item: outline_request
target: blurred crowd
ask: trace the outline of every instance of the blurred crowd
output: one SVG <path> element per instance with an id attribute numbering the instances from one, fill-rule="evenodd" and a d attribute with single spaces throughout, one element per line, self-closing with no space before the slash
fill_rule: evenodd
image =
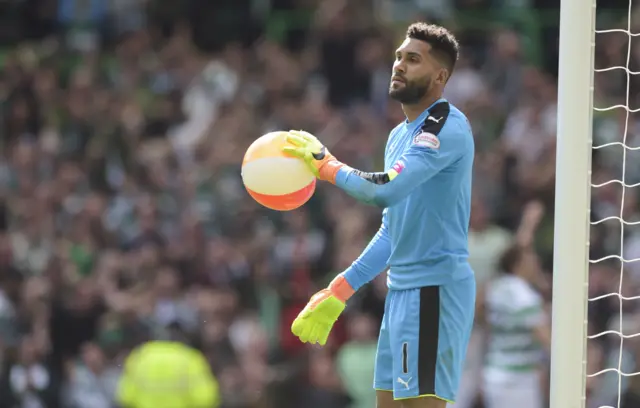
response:
<path id="1" fill-rule="evenodd" d="M 553 249 L 553 207 L 557 110 L 558 0 L 443 0 L 424 2 L 409 0 L 0 0 L 0 408 L 111 408 L 124 356 L 138 343 L 180 332 L 205 353 L 221 385 L 224 408 L 374 408 L 372 384 L 377 332 L 386 291 L 383 275 L 361 290 L 352 301 L 325 348 L 305 346 L 290 334 L 289 325 L 311 295 L 357 258 L 380 223 L 380 209 L 362 206 L 331 186 L 322 185 L 309 203 L 297 211 L 279 214 L 259 207 L 243 189 L 239 169 L 244 151 L 256 137 L 273 130 L 304 129 L 317 135 L 339 158 L 362 170 L 380 169 L 387 132 L 405 118 L 398 104 L 387 99 L 392 54 L 408 22 L 420 19 L 441 23 L 455 31 L 462 43 L 462 55 L 445 96 L 468 115 L 475 131 L 477 156 L 469 252 L 480 289 L 499 274 L 498 260 L 510 245 L 526 211 L 534 202 L 542 217 L 533 240 L 541 267 L 540 291 L 549 304 Z M 615 294 L 590 303 L 590 335 L 611 330 L 629 335 L 640 333 L 638 300 L 619 300 L 640 294 L 640 267 L 608 260 L 590 265 L 590 297 Z M 591 259 L 624 252 L 624 259 L 640 258 L 640 230 L 632 224 L 640 218 L 637 190 L 610 183 L 592 192 L 592 220 L 621 216 L 631 224 L 608 220 L 592 227 Z M 640 343 L 611 334 L 589 340 L 589 373 L 615 367 L 626 373 L 640 372 Z M 621 179 L 630 185 L 640 182 L 640 156 L 617 145 L 594 150 L 593 183 Z M 620 394 L 625 408 L 639 407 L 640 380 L 610 372 L 588 379 L 588 401 L 592 406 L 615 405 Z M 632 147 L 640 145 L 640 122 L 634 113 L 617 108 L 594 116 L 594 145 L 621 141 Z M 595 74 L 595 106 L 623 105 L 636 109 L 640 82 L 621 69 Z M 620 66 L 640 71 L 640 41 L 629 45 L 626 33 L 597 36 L 596 68 Z M 599 28 L 626 28 L 627 1 L 600 1 Z M 469 358 L 469 371 L 481 363 L 483 346 L 478 337 Z M 634 12 L 631 27 L 640 26 Z"/>

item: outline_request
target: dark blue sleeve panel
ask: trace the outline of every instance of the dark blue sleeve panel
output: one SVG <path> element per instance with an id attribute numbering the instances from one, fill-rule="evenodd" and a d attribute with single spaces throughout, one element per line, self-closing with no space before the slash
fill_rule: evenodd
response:
<path id="1" fill-rule="evenodd" d="M 342 274 L 346 280 L 355 291 L 364 285 L 372 280 L 387 268 L 389 259 L 391 252 L 391 243 L 387 229 L 386 210 L 383 213 L 381 226 L 376 234 L 372 239 L 359 257 Z"/>
<path id="2" fill-rule="evenodd" d="M 472 139 L 468 132 L 458 123 L 447 122 L 438 135 L 423 131 L 413 138 L 411 145 L 392 168 L 385 173 L 364 173 L 345 166 L 338 173 L 336 179 L 336 185 L 361 202 L 386 208 L 405 199 L 416 188 L 458 160 L 469 150 Z"/>

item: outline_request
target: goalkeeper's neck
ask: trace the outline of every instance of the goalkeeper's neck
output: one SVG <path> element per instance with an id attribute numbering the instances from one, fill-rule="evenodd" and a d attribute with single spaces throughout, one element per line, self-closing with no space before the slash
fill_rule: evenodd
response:
<path id="1" fill-rule="evenodd" d="M 427 94 L 415 104 L 402 104 L 402 109 L 408 121 L 411 122 L 415 121 L 423 112 L 434 104 L 438 100 L 442 97 L 442 91 L 438 89 L 438 92 L 432 92 Z"/>

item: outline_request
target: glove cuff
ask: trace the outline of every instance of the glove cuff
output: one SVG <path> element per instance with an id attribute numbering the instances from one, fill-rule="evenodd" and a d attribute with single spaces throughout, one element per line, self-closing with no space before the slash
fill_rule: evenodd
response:
<path id="1" fill-rule="evenodd" d="M 329 290 L 332 294 L 335 297 L 339 300 L 344 303 L 356 292 L 341 273 L 335 277 L 331 282 L 328 287 Z"/>
<path id="2" fill-rule="evenodd" d="M 336 181 L 337 174 L 340 169 L 346 165 L 334 158 L 331 160 L 329 160 L 322 165 L 319 170 L 319 179 L 327 181 L 335 185 Z"/>

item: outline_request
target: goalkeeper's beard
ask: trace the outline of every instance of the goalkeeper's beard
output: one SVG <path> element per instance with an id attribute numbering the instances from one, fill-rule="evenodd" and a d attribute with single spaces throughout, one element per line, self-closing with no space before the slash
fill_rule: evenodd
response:
<path id="1" fill-rule="evenodd" d="M 408 105 L 416 104 L 427 95 L 431 87 L 431 78 L 426 78 L 422 80 L 406 81 L 403 87 L 395 90 L 390 84 L 389 92 L 389 96 L 393 99 L 403 104 Z"/>

